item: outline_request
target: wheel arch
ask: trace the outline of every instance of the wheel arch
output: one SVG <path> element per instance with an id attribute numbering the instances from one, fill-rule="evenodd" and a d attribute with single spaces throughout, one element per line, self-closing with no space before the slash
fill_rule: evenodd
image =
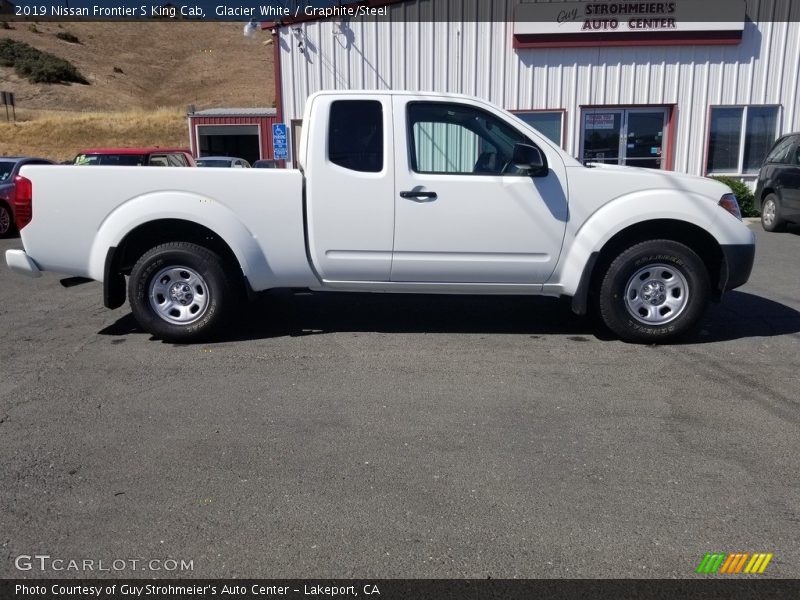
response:
<path id="1" fill-rule="evenodd" d="M 628 248 L 640 242 L 658 239 L 667 239 L 681 243 L 692 249 L 704 263 L 709 274 L 709 278 L 715 291 L 714 297 L 717 301 L 721 296 L 728 278 L 728 271 L 724 253 L 719 243 L 711 233 L 699 226 L 689 222 L 675 219 L 655 219 L 632 224 L 616 233 L 600 248 L 592 252 L 586 263 L 576 291 L 572 298 L 572 310 L 579 315 L 588 313 L 590 296 L 597 291 L 601 278 L 615 257 Z"/>
<path id="2" fill-rule="evenodd" d="M 108 308 L 116 308 L 125 303 L 126 289 L 124 276 L 129 274 L 137 260 L 150 249 L 164 243 L 173 242 L 188 242 L 202 246 L 218 254 L 228 268 L 241 270 L 240 280 L 246 291 L 250 292 L 246 274 L 239 259 L 227 241 L 210 228 L 189 220 L 174 218 L 163 218 L 138 225 L 126 234 L 116 246 L 109 247 L 105 258 L 104 271 L 104 305 Z"/>
<path id="3" fill-rule="evenodd" d="M 178 191 L 163 191 L 134 197 L 120 205 L 105 217 L 99 225 L 89 253 L 88 276 L 104 283 L 104 304 L 110 308 L 116 308 L 125 302 L 124 277 L 138 258 L 149 248 L 171 241 L 186 241 L 209 247 L 242 271 L 244 279 L 255 289 L 266 289 L 272 286 L 274 274 L 255 235 L 231 208 L 211 198 L 193 193 Z"/>

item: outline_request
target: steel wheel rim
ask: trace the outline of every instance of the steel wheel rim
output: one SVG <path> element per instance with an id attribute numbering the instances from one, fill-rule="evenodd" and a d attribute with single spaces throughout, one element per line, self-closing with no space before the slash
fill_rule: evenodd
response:
<path id="1" fill-rule="evenodd" d="M 201 319 L 207 311 L 210 304 L 210 294 L 208 285 L 204 278 L 195 270 L 184 266 L 170 266 L 158 272 L 150 281 L 148 294 L 151 308 L 163 320 L 176 325 L 188 325 Z"/>
<path id="2" fill-rule="evenodd" d="M 8 232 L 10 228 L 10 214 L 8 210 L 4 207 L 0 207 L 0 234 L 4 234 Z"/>
<path id="3" fill-rule="evenodd" d="M 774 201 L 769 200 L 764 204 L 762 216 L 764 223 L 770 226 L 774 223 L 775 218 L 776 208 Z"/>
<path id="4" fill-rule="evenodd" d="M 629 314 L 640 323 L 651 326 L 662 326 L 676 319 L 684 312 L 689 302 L 689 285 L 682 273 L 674 267 L 663 263 L 654 263 L 639 269 L 629 280 L 625 288 L 625 305 Z"/>

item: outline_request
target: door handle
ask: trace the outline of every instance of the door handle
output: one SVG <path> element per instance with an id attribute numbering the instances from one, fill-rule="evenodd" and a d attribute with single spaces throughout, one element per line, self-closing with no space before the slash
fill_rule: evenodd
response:
<path id="1" fill-rule="evenodd" d="M 403 198 L 412 200 L 418 202 L 429 202 L 437 199 L 437 193 L 430 191 L 401 191 L 399 195 Z"/>

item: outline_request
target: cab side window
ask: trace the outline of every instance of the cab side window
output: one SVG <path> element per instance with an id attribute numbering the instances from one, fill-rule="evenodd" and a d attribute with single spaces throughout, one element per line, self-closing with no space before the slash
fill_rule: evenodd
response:
<path id="1" fill-rule="evenodd" d="M 515 174 L 511 161 L 516 143 L 535 145 L 525 135 L 488 112 L 472 106 L 437 102 L 412 102 L 407 107 L 412 170 L 418 173 L 431 174 L 463 174 L 486 175 Z"/>
<path id="2" fill-rule="evenodd" d="M 380 102 L 371 100 L 338 100 L 331 103 L 328 139 L 328 157 L 331 162 L 346 169 L 362 172 L 375 173 L 382 171 L 384 162 L 383 149 L 383 110 Z"/>

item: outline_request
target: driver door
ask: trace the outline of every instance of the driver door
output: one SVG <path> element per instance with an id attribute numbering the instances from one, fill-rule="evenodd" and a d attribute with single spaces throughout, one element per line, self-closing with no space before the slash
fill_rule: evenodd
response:
<path id="1" fill-rule="evenodd" d="M 395 210 L 395 230 L 391 281 L 406 282 L 515 284 L 541 284 L 546 282 L 554 270 L 561 250 L 567 219 L 566 179 L 564 166 L 557 153 L 542 143 L 538 144 L 505 120 L 474 103 L 433 101 L 424 97 L 394 96 L 396 153 Z M 550 169 L 546 176 L 536 178 L 516 173 L 510 159 L 516 142 L 539 146 L 546 155 Z"/>

